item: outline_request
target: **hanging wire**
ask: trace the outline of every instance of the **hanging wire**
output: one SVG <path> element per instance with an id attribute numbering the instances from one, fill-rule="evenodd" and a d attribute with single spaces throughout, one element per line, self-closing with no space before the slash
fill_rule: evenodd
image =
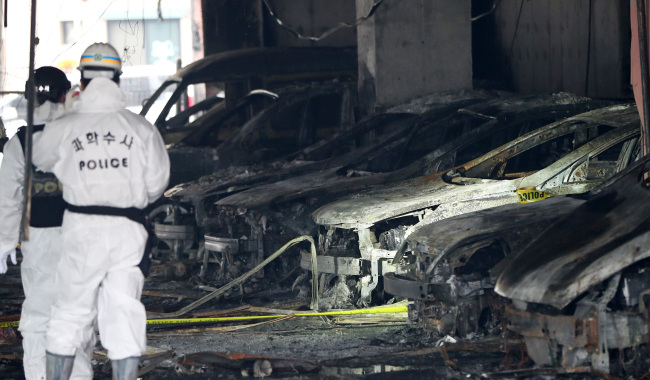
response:
<path id="1" fill-rule="evenodd" d="M 56 55 L 52 61 L 55 62 L 61 55 L 69 50 L 74 46 L 88 33 L 92 30 L 97 23 L 101 20 L 103 16 L 108 10 L 117 0 L 112 0 L 106 7 L 92 25 L 84 33 L 80 35 L 78 39 L 74 42 L 66 49 L 62 50 L 57 56 Z"/>
<path id="2" fill-rule="evenodd" d="M 263 0 L 265 7 L 269 13 L 275 20 L 278 25 L 296 37 L 302 39 L 314 41 L 318 41 L 325 38 L 330 35 L 339 30 L 345 28 L 355 27 L 359 25 L 367 20 L 372 17 L 384 0 L 380 0 L 373 4 L 372 8 L 367 15 L 356 20 L 355 24 L 351 24 L 340 22 L 336 27 L 332 28 L 317 36 L 305 36 L 298 32 L 292 29 L 285 25 L 283 21 L 276 15 L 273 9 L 268 2 L 268 0 Z"/>
<path id="3" fill-rule="evenodd" d="M 491 14 L 495 11 L 501 0 L 494 0 L 493 3 L 492 8 L 489 10 L 483 13 L 472 18 L 471 17 L 471 21 L 476 21 L 487 16 Z"/>

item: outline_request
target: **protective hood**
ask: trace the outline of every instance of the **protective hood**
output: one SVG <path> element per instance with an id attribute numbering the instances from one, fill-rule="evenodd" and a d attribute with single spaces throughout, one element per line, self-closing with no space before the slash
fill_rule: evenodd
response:
<path id="1" fill-rule="evenodd" d="M 125 108 L 126 104 L 125 97 L 117 84 L 110 79 L 101 77 L 91 80 L 87 87 L 79 94 L 79 99 L 75 106 L 75 110 L 79 112 L 114 112 Z"/>
<path id="2" fill-rule="evenodd" d="M 65 110 L 64 105 L 60 103 L 54 103 L 49 101 L 45 101 L 42 105 L 35 107 L 34 111 L 33 120 L 33 125 L 41 125 L 46 123 L 59 117 L 64 114 Z"/>

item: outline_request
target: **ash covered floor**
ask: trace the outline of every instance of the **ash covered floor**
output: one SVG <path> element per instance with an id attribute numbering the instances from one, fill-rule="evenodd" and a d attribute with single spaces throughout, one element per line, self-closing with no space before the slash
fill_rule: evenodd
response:
<path id="1" fill-rule="evenodd" d="M 195 324 L 149 324 L 147 333 L 149 351 L 141 358 L 141 379 L 233 379 L 252 378 L 295 379 L 481 379 L 485 378 L 512 379 L 594 379 L 603 377 L 593 373 L 563 373 L 555 369 L 534 368 L 532 361 L 526 357 L 523 342 L 515 335 L 500 333 L 485 335 L 460 340 L 423 330 L 409 321 L 405 312 L 390 313 L 244 319 Z M 234 294 L 210 301 L 182 318 L 223 318 L 310 312 L 308 297 L 301 297 L 299 290 L 291 291 L 278 286 L 276 291 L 272 286 L 264 291 Z M 151 279 L 146 282 L 143 300 L 149 312 L 157 313 L 175 310 L 206 295 L 207 291 L 198 287 L 192 280 L 158 281 Z M 23 379 L 20 333 L 13 327 L 1 327 L 0 335 L 0 377 L 4 379 Z M 18 320 L 23 296 L 19 266 L 10 266 L 8 273 L 0 278 L 0 323 Z M 96 348 L 93 363 L 96 379 L 111 379 L 110 364 L 100 343 Z M 394 309 L 404 306 L 404 301 L 389 305 Z"/>

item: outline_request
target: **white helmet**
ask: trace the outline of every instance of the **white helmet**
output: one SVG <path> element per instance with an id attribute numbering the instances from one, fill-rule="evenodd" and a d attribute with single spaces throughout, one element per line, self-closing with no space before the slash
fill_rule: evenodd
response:
<path id="1" fill-rule="evenodd" d="M 116 79 L 122 74 L 121 68 L 122 66 L 120 57 L 115 48 L 109 44 L 103 43 L 94 43 L 87 48 L 82 54 L 78 68 L 81 72 L 83 79 L 91 79 L 100 76 Z"/>

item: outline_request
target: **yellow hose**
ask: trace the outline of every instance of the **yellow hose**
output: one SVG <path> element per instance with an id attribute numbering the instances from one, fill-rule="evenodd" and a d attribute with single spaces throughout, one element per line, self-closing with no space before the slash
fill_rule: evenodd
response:
<path id="1" fill-rule="evenodd" d="M 276 314 L 278 315 L 246 316 L 226 317 L 204 318 L 170 319 L 153 319 L 147 320 L 147 325 L 172 324 L 191 324 L 217 322 L 226 322 L 250 320 L 263 319 L 269 319 L 283 317 L 288 315 Z M 374 314 L 397 313 L 407 312 L 407 306 L 401 305 L 402 306 L 384 307 L 349 310 L 344 310 L 325 312 L 316 312 L 291 314 L 295 317 L 330 316 L 347 315 Z M 19 321 L 9 322 L 0 323 L 0 327 L 9 327 L 7 326 L 18 327 Z"/>

